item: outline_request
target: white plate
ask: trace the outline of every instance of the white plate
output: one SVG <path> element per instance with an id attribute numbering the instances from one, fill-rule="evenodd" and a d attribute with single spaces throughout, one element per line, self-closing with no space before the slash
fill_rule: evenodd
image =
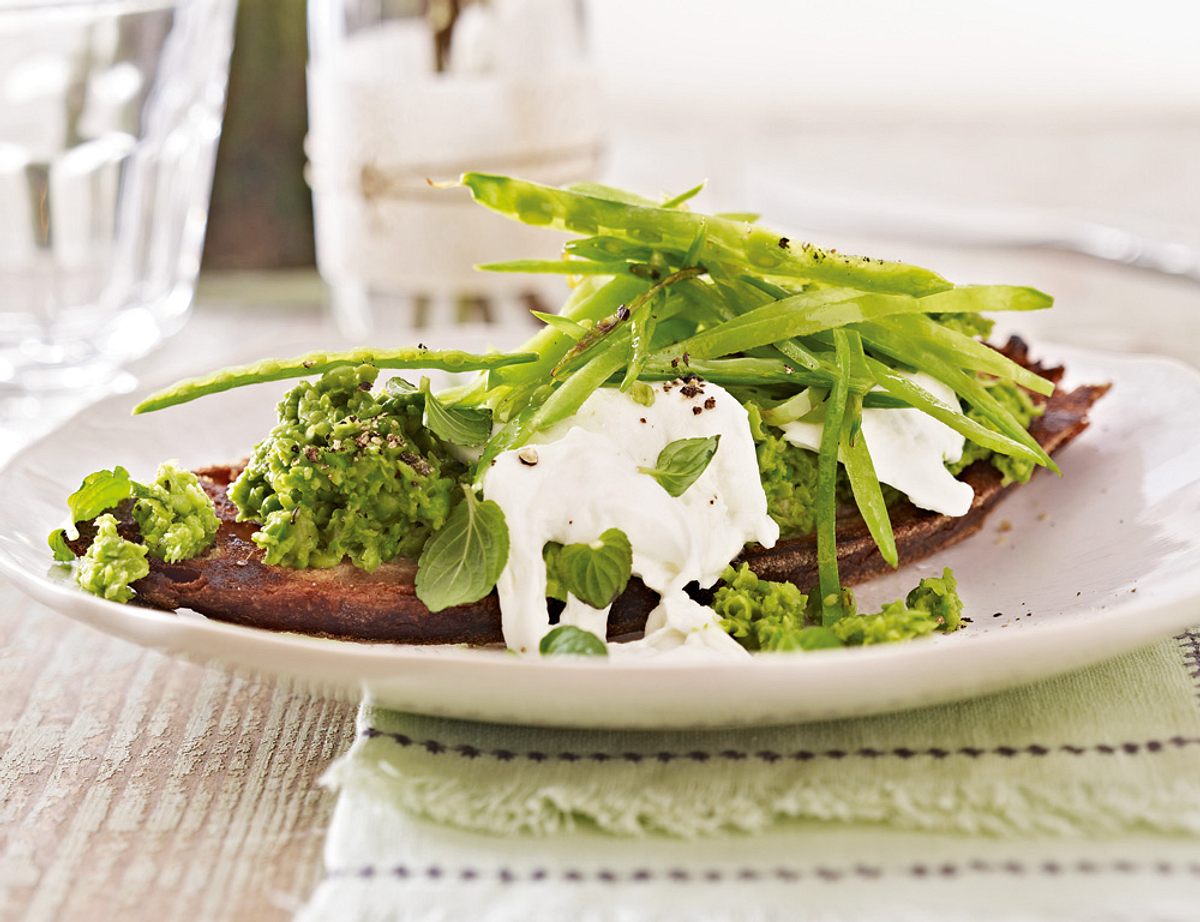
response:
<path id="1" fill-rule="evenodd" d="M 928 561 L 866 586 L 859 594 L 866 605 L 897 597 L 924 575 L 947 565 L 955 569 L 972 624 L 952 635 L 892 646 L 760 656 L 746 662 L 610 662 L 522 659 L 497 651 L 357 643 L 283 634 L 107 602 L 80 591 L 51 564 L 45 535 L 64 518 L 65 498 L 88 471 L 120 462 L 136 476 L 149 476 L 160 459 L 177 458 L 190 467 L 240 458 L 273 421 L 273 406 L 285 384 L 267 385 L 219 395 L 151 416 L 129 417 L 136 395 L 109 398 L 89 408 L 13 458 L 0 475 L 0 569 L 28 594 L 63 614 L 130 641 L 181 657 L 299 679 L 319 690 L 371 695 L 384 705 L 415 712 L 494 721 L 571 726 L 677 727 L 775 723 L 860 715 L 942 702 L 1006 688 L 1092 663 L 1200 622 L 1200 375 L 1182 364 L 1157 358 L 1044 347 L 1037 352 L 1068 364 L 1071 382 L 1112 381 L 1115 389 L 1093 411 L 1093 427 L 1060 455 L 1063 479 L 1042 473 L 999 507 L 982 533 Z"/>

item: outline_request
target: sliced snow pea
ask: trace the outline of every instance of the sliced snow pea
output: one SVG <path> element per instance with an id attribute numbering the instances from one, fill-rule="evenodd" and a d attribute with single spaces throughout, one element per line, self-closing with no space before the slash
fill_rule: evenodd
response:
<path id="1" fill-rule="evenodd" d="M 799 388 L 811 386 L 829 386 L 831 378 L 792 368 L 789 364 L 775 359 L 750 358 L 700 359 L 689 358 L 686 362 L 679 358 L 670 359 L 654 356 L 647 360 L 640 377 L 649 380 L 668 380 L 690 373 L 717 384 L 734 386 L 789 385 Z"/>
<path id="2" fill-rule="evenodd" d="M 899 399 L 944 423 L 977 444 L 1002 454 L 1025 458 L 1036 463 L 1041 463 L 1041 451 L 1035 452 L 1026 446 L 1005 435 L 991 430 L 935 397 L 923 388 L 876 359 L 868 358 L 867 365 L 878 385 Z"/>
<path id="3" fill-rule="evenodd" d="M 620 276 L 602 284 L 599 279 L 588 278 L 576 288 L 559 313 L 562 317 L 578 322 L 584 320 L 599 321 L 616 311 L 619 305 L 627 303 L 648 288 L 648 282 L 629 276 Z M 535 360 L 519 366 L 513 365 L 491 371 L 489 375 L 492 385 L 514 385 L 548 380 L 554 366 L 576 344 L 574 339 L 557 329 L 547 326 L 534 335 L 519 348 L 521 352 L 535 353 Z"/>
<path id="4" fill-rule="evenodd" d="M 479 264 L 475 266 L 476 270 L 503 273 L 586 275 L 608 275 L 637 274 L 630 272 L 633 264 L 621 261 L 595 261 L 579 259 L 550 260 L 534 259 L 519 259 L 502 262 Z"/>
<path id="5" fill-rule="evenodd" d="M 621 305 L 613 314 L 600 320 L 579 341 L 572 345 L 550 371 L 551 376 L 557 376 L 599 344 L 619 331 L 624 331 L 628 320 L 638 313 L 648 309 L 651 302 L 671 285 L 695 277 L 703 272 L 698 266 L 679 270 L 656 282 L 651 286 L 638 294 L 626 304 Z"/>
<path id="6" fill-rule="evenodd" d="M 900 333 L 878 324 L 864 324 L 861 331 L 873 348 L 929 374 L 951 387 L 955 392 L 987 417 L 999 431 L 1031 452 L 1039 465 L 1058 471 L 1057 465 L 1014 416 L 992 397 L 976 375 L 962 371 L 964 360 L 960 357 L 948 359 L 916 335 Z M 1000 451 L 1006 455 L 1012 452 Z"/>
<path id="7" fill-rule="evenodd" d="M 640 243 L 688 250 L 703 224 L 707 233 L 700 255 L 702 262 L 710 259 L 741 265 L 753 273 L 782 277 L 811 279 L 868 291 L 896 292 L 920 296 L 951 288 L 950 283 L 932 271 L 905 264 L 843 254 L 798 242 L 756 225 L 669 208 L 653 207 L 623 195 L 619 201 L 610 194 L 556 188 L 502 176 L 467 172 L 459 179 L 478 203 L 522 223 L 590 235 L 604 234 L 626 237 Z"/>
<path id="8" fill-rule="evenodd" d="M 957 332 L 927 317 L 909 317 L 869 318 L 878 321 L 880 327 L 890 330 L 911 341 L 919 341 L 956 365 L 1014 382 L 1047 397 L 1054 392 L 1054 383 L 1012 361 L 1001 353 L 977 340 Z"/>
<path id="9" fill-rule="evenodd" d="M 888 295 L 865 293 L 843 288 L 829 288 L 799 293 L 780 301 L 770 302 L 701 332 L 677 345 L 677 351 L 704 358 L 715 358 L 763 346 L 768 346 L 853 323 L 885 317 L 891 314 L 923 311 L 921 300 L 904 295 Z"/>
<path id="10" fill-rule="evenodd" d="M 867 441 L 861 432 L 861 418 L 864 396 L 860 394 L 850 400 L 847 421 L 843 426 L 840 441 L 840 455 L 859 511 L 885 561 L 894 568 L 898 566 L 898 553 L 888 511 L 869 450 Z M 866 375 L 866 362 L 861 339 L 856 332 L 846 331 L 845 336 L 849 351 L 849 365 L 852 370 L 857 366 L 860 377 Z"/>
<path id="11" fill-rule="evenodd" d="M 436 369 L 448 371 L 484 370 L 525 363 L 534 363 L 538 356 L 527 352 L 479 355 L 455 350 L 431 350 L 417 347 L 393 350 L 360 349 L 346 352 L 315 352 L 289 359 L 269 359 L 247 365 L 227 368 L 208 375 L 181 381 L 148 397 L 134 408 L 134 414 L 150 412 L 191 401 L 204 396 L 248 385 L 317 375 L 336 367 L 363 364 L 392 369 Z"/>
<path id="12" fill-rule="evenodd" d="M 819 447 L 815 510 L 816 516 L 818 578 L 821 601 L 822 625 L 828 627 L 842 617 L 844 611 L 837 559 L 836 519 L 836 485 L 839 449 L 849 393 L 850 366 L 848 333 L 838 328 L 833 333 L 838 374 L 825 405 L 825 420 Z"/>

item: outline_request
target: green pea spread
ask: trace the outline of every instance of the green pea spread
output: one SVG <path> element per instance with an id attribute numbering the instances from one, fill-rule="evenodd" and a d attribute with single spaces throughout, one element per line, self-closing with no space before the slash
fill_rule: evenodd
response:
<path id="1" fill-rule="evenodd" d="M 196 475 L 170 462 L 159 465 L 154 482 L 136 487 L 138 498 L 133 507 L 133 515 L 151 555 L 170 563 L 181 561 L 195 556 L 207 548 L 216 534 L 219 524 L 212 502 L 201 486 Z"/>
<path id="2" fill-rule="evenodd" d="M 128 602 L 136 594 L 129 584 L 148 575 L 149 565 L 146 558 L 149 549 L 144 545 L 124 539 L 118 533 L 117 520 L 110 514 L 105 514 L 96 519 L 97 533 L 86 553 L 78 561 L 75 576 L 77 583 L 85 590 L 106 599 L 121 602 Z"/>
<path id="3" fill-rule="evenodd" d="M 95 518 L 96 534 L 85 555 L 78 562 L 74 577 L 81 587 L 104 598 L 125 602 L 136 594 L 130 584 L 148 575 L 147 554 L 171 563 L 194 557 L 208 548 L 217 533 L 219 521 L 211 501 L 194 473 L 181 469 L 173 461 L 159 465 L 154 481 L 145 485 L 132 480 L 124 468 L 97 472 L 85 479 L 79 490 L 69 498 L 68 504 L 77 522 L 95 514 L 92 510 L 113 509 L 132 498 L 131 514 L 141 536 L 141 542 L 129 541 L 118 534 L 116 518 L 106 513 Z M 50 534 L 50 543 L 57 559 L 65 561 L 73 557 L 60 529 Z"/>
<path id="4" fill-rule="evenodd" d="M 467 470 L 422 423 L 423 396 L 415 392 L 376 393 L 371 390 L 379 371 L 372 365 L 334 368 L 315 382 L 304 382 L 291 389 L 278 406 L 279 422 L 253 452 L 246 467 L 229 491 L 242 519 L 261 523 L 253 540 L 264 549 L 267 563 L 298 567 L 332 567 L 346 558 L 368 572 L 396 556 L 417 557 L 429 536 L 446 521 Z"/>
<path id="5" fill-rule="evenodd" d="M 773 651 L 803 650 L 830 647 L 871 645 L 909 640 L 938 631 L 951 632 L 961 625 L 962 604 L 952 572 L 946 568 L 941 577 L 925 577 L 904 599 L 889 603 L 876 613 L 860 614 L 855 611 L 853 595 L 847 589 L 842 593 L 847 612 L 829 627 L 822 626 L 820 606 L 791 583 L 763 580 L 744 564 L 737 570 L 728 567 L 711 603 L 724 628 L 747 649 Z"/>

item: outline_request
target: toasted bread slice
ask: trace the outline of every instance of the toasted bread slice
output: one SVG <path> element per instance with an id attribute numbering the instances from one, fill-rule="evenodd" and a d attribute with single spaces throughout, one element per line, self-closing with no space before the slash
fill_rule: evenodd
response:
<path id="1" fill-rule="evenodd" d="M 494 592 L 478 602 L 431 613 L 414 594 L 415 562 L 395 559 L 370 574 L 345 562 L 329 569 L 295 569 L 264 564 L 261 550 L 250 540 L 256 524 L 236 521 L 236 509 L 227 497 L 227 487 L 240 471 L 238 466 L 218 466 L 197 471 L 206 490 L 213 498 L 221 525 L 213 546 L 201 556 L 173 565 L 152 558 L 150 575 L 134 583 L 139 604 L 169 610 L 188 608 L 213 618 L 254 627 L 332 637 L 417 644 L 502 644 L 500 608 Z M 900 560 L 911 564 L 978 532 L 993 507 L 1017 485 L 1003 486 L 1001 475 L 987 462 L 977 462 L 960 476 L 974 488 L 975 498 L 968 515 L 953 518 L 921 510 L 904 501 L 892 506 L 891 515 Z M 1089 408 L 1108 391 L 1108 384 L 1055 392 L 1045 403 L 1045 413 L 1032 424 L 1030 433 L 1052 455 L 1087 428 Z M 815 538 L 808 537 L 780 541 L 773 549 L 749 546 L 741 557 L 762 577 L 809 586 L 817 581 Z M 843 582 L 850 586 L 889 571 L 860 517 L 850 510 L 839 523 L 838 563 Z M 635 577 L 613 606 L 608 625 L 610 638 L 640 632 L 658 597 Z M 1024 343 L 1014 338 L 1001 350 L 1011 358 L 1058 383 L 1064 370 L 1031 364 Z M 136 538 L 136 529 L 126 508 L 117 510 L 123 532 Z M 82 524 L 77 554 L 89 544 L 92 529 Z"/>

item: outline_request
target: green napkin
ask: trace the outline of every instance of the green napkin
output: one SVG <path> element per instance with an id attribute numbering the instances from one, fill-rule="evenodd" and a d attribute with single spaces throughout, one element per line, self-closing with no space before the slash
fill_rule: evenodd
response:
<path id="1" fill-rule="evenodd" d="M 328 776 L 336 783 L 370 790 L 416 815 L 465 829 L 502 834 L 562 832 L 583 821 L 620 836 L 659 833 L 688 837 L 728 830 L 755 832 L 786 819 L 881 823 L 895 828 L 991 835 L 1023 833 L 1089 834 L 1138 829 L 1168 833 L 1200 834 L 1200 709 L 1194 673 L 1200 634 L 1190 633 L 1100 666 L 1025 688 L 960 703 L 862 719 L 747 730 L 679 732 L 607 732 L 522 728 L 418 717 L 365 706 L 359 716 L 360 739 Z"/>
<path id="2" fill-rule="evenodd" d="M 533 729 L 414 717 L 363 705 L 358 740 L 327 776 L 342 791 L 326 847 L 327 876 L 301 917 L 307 922 L 333 918 L 380 919 L 789 919 L 804 905 L 810 918 L 1194 919 L 1200 887 L 1200 630 L 1089 669 L 1011 692 L 945 706 L 870 718 L 752 730 L 677 732 L 611 732 Z"/>

